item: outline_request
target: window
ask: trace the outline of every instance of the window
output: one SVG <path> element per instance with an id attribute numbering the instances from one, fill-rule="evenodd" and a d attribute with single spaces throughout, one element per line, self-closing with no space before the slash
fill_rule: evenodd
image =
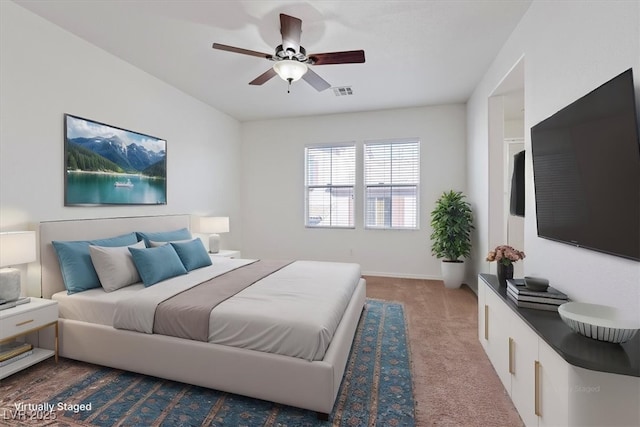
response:
<path id="1" fill-rule="evenodd" d="M 306 182 L 305 186 L 306 200 L 305 226 L 312 227 L 354 228 L 354 202 L 356 155 L 355 144 L 307 147 L 305 151 L 306 162 Z"/>
<path id="2" fill-rule="evenodd" d="M 365 188 L 365 227 L 380 229 L 418 229 L 419 183 L 419 140 L 404 140 L 395 142 L 365 142 L 364 149 Z"/>

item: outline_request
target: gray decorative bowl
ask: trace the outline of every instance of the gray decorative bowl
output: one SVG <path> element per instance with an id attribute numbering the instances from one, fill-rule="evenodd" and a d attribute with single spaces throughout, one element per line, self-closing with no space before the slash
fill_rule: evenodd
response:
<path id="1" fill-rule="evenodd" d="M 525 276 L 524 279 L 525 287 L 530 290 L 535 291 L 546 291 L 549 286 L 549 280 L 544 278 L 535 277 L 529 276 Z"/>
<path id="2" fill-rule="evenodd" d="M 587 337 L 602 341 L 614 343 L 622 343 L 627 341 L 634 337 L 640 326 L 636 321 L 625 318 L 615 307 L 601 305 L 576 302 L 569 302 L 558 306 L 558 312 L 562 320 L 574 331 Z"/>

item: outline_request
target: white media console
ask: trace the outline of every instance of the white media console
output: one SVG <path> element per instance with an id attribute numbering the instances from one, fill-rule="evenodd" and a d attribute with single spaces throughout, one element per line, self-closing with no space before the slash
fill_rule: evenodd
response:
<path id="1" fill-rule="evenodd" d="M 624 344 L 613 344 L 590 339 L 573 332 L 560 318 L 557 312 L 519 308 L 507 298 L 506 287 L 499 286 L 496 276 L 481 273 L 478 280 L 478 324 L 479 340 L 524 422 L 528 426 L 640 426 L 640 333 Z"/>

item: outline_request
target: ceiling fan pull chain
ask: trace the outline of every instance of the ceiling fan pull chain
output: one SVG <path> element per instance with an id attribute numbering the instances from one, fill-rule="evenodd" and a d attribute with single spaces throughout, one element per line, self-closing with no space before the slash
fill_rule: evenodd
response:
<path id="1" fill-rule="evenodd" d="M 290 93 L 290 89 L 291 85 L 293 79 L 292 78 L 288 78 L 290 79 L 287 79 L 288 83 L 288 88 L 287 93 Z"/>

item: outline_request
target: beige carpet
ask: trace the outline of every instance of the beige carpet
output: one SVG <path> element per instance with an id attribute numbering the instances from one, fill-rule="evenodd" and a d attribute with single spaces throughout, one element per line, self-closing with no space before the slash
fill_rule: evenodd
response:
<path id="1" fill-rule="evenodd" d="M 459 289 L 445 289 L 441 281 L 367 277 L 367 297 L 403 302 L 405 306 L 412 361 L 417 426 L 515 427 L 524 425 L 480 344 L 477 331 L 477 296 L 466 285 Z"/>

